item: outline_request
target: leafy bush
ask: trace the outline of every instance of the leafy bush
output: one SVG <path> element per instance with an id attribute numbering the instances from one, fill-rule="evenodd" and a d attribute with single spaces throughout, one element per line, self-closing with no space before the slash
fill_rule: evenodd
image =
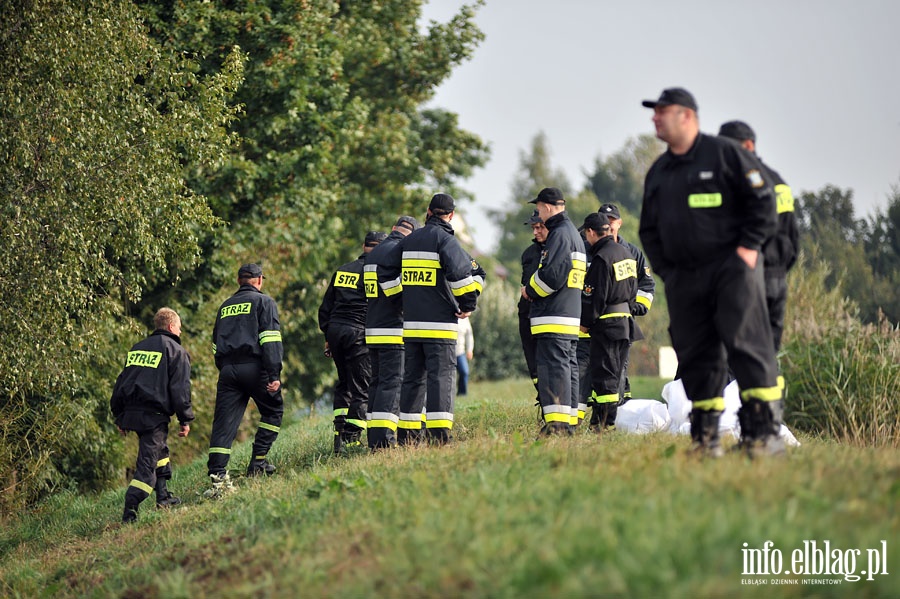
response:
<path id="1" fill-rule="evenodd" d="M 485 286 L 484 294 L 479 299 L 478 308 L 471 317 L 475 342 L 474 359 L 471 364 L 472 380 L 497 380 L 515 377 L 527 377 L 528 373 L 518 332 L 518 324 L 517 305 L 519 289 L 517 285 L 503 279 L 490 279 Z"/>
<path id="2" fill-rule="evenodd" d="M 828 290 L 825 282 L 832 273 L 827 264 L 803 257 L 791 275 L 784 350 L 780 358 L 787 384 L 786 417 L 789 425 L 805 432 L 827 436 L 855 445 L 900 447 L 900 331 L 883 318 L 879 324 L 861 324 L 857 305 L 840 294 L 840 284 Z"/>

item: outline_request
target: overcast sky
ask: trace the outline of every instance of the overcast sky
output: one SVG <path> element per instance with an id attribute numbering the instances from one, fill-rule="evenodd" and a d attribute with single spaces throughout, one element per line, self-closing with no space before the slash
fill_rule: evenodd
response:
<path id="1" fill-rule="evenodd" d="M 630 137 L 652 132 L 651 111 L 640 106 L 641 99 L 655 99 L 664 87 L 683 86 L 697 98 L 702 131 L 715 134 L 723 121 L 745 119 L 757 131 L 757 153 L 786 179 L 796 193 L 820 190 L 826 183 L 854 190 L 855 218 L 867 218 L 876 207 L 884 209 L 892 186 L 900 181 L 900 0 L 668 0 L 488 0 L 475 19 L 486 36 L 472 60 L 460 66 L 438 92 L 432 104 L 460 114 L 460 126 L 481 136 L 492 147 L 491 161 L 463 184 L 478 200 L 462 207 L 480 250 L 495 250 L 497 232 L 484 215 L 485 208 L 503 208 L 511 202 L 510 184 L 518 168 L 520 155 L 540 130 L 547 135 L 554 166 L 565 170 L 574 189 L 580 189 L 597 156 L 616 153 Z M 458 0 L 431 0 L 423 9 L 424 19 L 446 22 L 465 2 Z"/>

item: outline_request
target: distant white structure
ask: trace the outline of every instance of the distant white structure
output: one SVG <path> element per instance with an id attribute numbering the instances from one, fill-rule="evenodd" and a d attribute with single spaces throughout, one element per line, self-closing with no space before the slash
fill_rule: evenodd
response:
<path id="1" fill-rule="evenodd" d="M 659 377 L 667 379 L 674 380 L 677 372 L 678 362 L 676 354 L 673 347 L 669 346 L 661 346 L 659 349 Z"/>

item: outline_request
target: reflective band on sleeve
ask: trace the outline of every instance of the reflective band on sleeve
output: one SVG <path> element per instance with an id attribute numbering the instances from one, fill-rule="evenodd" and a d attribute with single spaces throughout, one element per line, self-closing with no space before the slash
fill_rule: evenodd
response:
<path id="1" fill-rule="evenodd" d="M 690 194 L 688 197 L 688 204 L 690 208 L 695 208 L 699 209 L 706 208 L 712 208 L 721 207 L 722 203 L 722 197 L 721 193 L 706 193 L 704 194 Z"/>
<path id="2" fill-rule="evenodd" d="M 272 431 L 273 432 L 279 433 L 280 431 L 280 427 L 275 425 L 264 422 L 260 422 L 259 424 L 259 428 Z"/>
<path id="3" fill-rule="evenodd" d="M 532 275 L 530 282 L 530 287 L 541 297 L 547 297 L 556 291 L 556 290 L 547 285 L 539 276 L 540 268 Z"/>
<path id="4" fill-rule="evenodd" d="M 705 400 L 693 401 L 692 404 L 693 409 L 704 411 L 723 411 L 725 408 L 725 402 L 723 397 L 715 397 Z"/>
<path id="5" fill-rule="evenodd" d="M 282 336 L 280 331 L 276 330 L 268 330 L 260 333 L 259 336 L 259 341 L 260 345 L 271 342 L 282 342 Z"/>
<path id="6" fill-rule="evenodd" d="M 130 482 L 129 486 L 131 486 L 141 490 L 147 493 L 148 495 L 153 492 L 153 488 L 147 484 L 138 480 L 134 479 Z"/>
<path id="7" fill-rule="evenodd" d="M 636 302 L 645 306 L 649 309 L 651 307 L 653 299 L 653 294 L 643 291 L 638 290 L 636 298 Z"/>
<path id="8" fill-rule="evenodd" d="M 335 417 L 342 416 L 346 416 L 349 412 L 349 408 L 337 408 L 333 410 L 333 416 Z"/>
<path id="9" fill-rule="evenodd" d="M 787 184 L 779 184 L 774 186 L 774 191 L 776 195 L 776 199 L 777 213 L 780 214 L 790 212 L 794 212 L 794 200 L 791 189 Z"/>
<path id="10" fill-rule="evenodd" d="M 480 288 L 471 275 L 458 281 L 450 281 L 449 284 L 451 288 L 451 291 L 454 296 L 460 296 L 474 291 L 478 291 Z"/>
<path id="11" fill-rule="evenodd" d="M 403 290 L 401 279 L 402 278 L 398 276 L 397 278 L 387 281 L 380 283 L 380 286 L 384 294 L 388 297 L 390 297 L 399 293 Z"/>

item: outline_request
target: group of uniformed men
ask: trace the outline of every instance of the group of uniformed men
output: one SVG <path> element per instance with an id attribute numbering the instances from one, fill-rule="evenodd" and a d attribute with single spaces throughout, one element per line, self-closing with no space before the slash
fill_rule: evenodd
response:
<path id="1" fill-rule="evenodd" d="M 797 230 L 790 187 L 756 156 L 754 130 L 739 120 L 723 124 L 717 137 L 700 133 L 696 100 L 683 88 L 670 88 L 642 105 L 653 109 L 657 136 L 669 145 L 646 175 L 639 235 L 653 268 L 666 284 L 672 342 L 679 361 L 678 375 L 691 402 L 692 451 L 713 458 L 722 455 L 718 429 L 725 384 L 735 377 L 741 390 L 739 448 L 754 456 L 784 453 L 780 437 L 784 384 L 775 358 L 782 336 L 787 274 L 797 255 Z M 450 224 L 456 205 L 450 194 L 432 196 L 423 227 L 411 216 L 400 216 L 389 234 L 370 232 L 365 236 L 362 254 L 333 273 L 319 310 L 319 325 L 325 336 L 325 354 L 334 360 L 339 374 L 333 397 L 335 454 L 360 445 L 364 430 L 370 451 L 427 440 L 440 445 L 452 441 L 458 322 L 470 316 L 483 289 L 485 272 L 460 245 Z M 519 326 L 525 357 L 541 409 L 543 434 L 571 433 L 592 405 L 590 429 L 600 432 L 614 427 L 617 406 L 631 396 L 626 370 L 630 344 L 642 336 L 632 317 L 648 313 L 656 285 L 640 250 L 617 235 L 622 222 L 617 205 L 604 204 L 577 229 L 567 216 L 562 191 L 549 186 L 538 193 L 530 220 L 535 242 L 523 253 Z M 232 444 L 251 396 L 261 415 L 246 475 L 270 475 L 276 470 L 266 457 L 280 429 L 283 412 L 280 377 L 283 353 L 277 308 L 273 299 L 261 292 L 264 274 L 256 263 L 238 269 L 239 290 L 220 306 L 213 331 L 216 366 L 220 369 L 208 461 L 211 486 L 204 495 L 215 498 L 233 489 L 227 470 Z M 125 497 L 124 523 L 136 521 L 138 505 L 155 490 L 158 508 L 181 503 L 165 486 L 171 476 L 166 439 L 170 415 L 178 416 L 181 436 L 188 436 L 193 415 L 190 400 L 190 360 L 180 344 L 181 319 L 165 307 L 155 315 L 153 335 L 132 347 L 110 401 L 120 432 L 136 431 L 140 440 L 136 471 Z"/>

